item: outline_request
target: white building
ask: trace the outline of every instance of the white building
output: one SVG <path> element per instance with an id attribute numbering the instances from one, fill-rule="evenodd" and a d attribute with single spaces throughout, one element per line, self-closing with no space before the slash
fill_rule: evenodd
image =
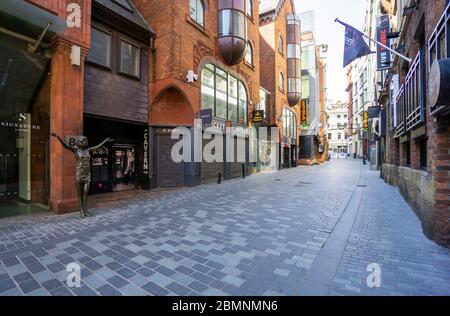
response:
<path id="1" fill-rule="evenodd" d="M 369 134 L 370 132 L 367 120 L 365 127 L 364 113 L 367 112 L 369 107 L 377 105 L 377 83 L 379 80 L 379 75 L 376 70 L 376 66 L 377 58 L 376 54 L 372 54 L 355 60 L 352 64 L 352 71 L 351 75 L 353 86 L 352 96 L 353 102 L 351 105 L 352 113 L 351 121 L 353 126 L 349 136 L 349 153 L 353 156 L 355 153 L 357 157 L 362 157 L 369 154 Z M 376 38 L 377 19 L 380 15 L 379 6 L 379 0 L 368 0 L 368 6 L 364 25 L 362 29 L 365 34 L 371 38 Z M 373 41 L 366 41 L 372 51 L 376 51 L 376 45 Z"/>
<path id="2" fill-rule="evenodd" d="M 348 103 L 338 101 L 338 102 L 331 104 L 327 108 L 327 137 L 329 145 L 329 149 L 334 153 L 343 153 L 347 154 L 349 149 L 348 136 Z"/>

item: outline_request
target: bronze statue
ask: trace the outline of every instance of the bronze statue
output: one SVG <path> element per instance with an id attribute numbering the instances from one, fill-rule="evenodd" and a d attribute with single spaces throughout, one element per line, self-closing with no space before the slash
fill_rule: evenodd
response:
<path id="1" fill-rule="evenodd" d="M 113 141 L 113 138 L 108 138 L 98 145 L 90 148 L 88 146 L 88 139 L 84 136 L 79 137 L 78 140 L 74 146 L 70 146 L 65 142 L 57 135 L 55 133 L 51 133 L 51 136 L 57 138 L 64 147 L 64 148 L 73 152 L 76 160 L 76 165 L 75 174 L 76 184 L 78 192 L 78 196 L 80 204 L 80 214 L 81 218 L 85 218 L 86 216 L 90 216 L 87 206 L 87 200 L 90 187 L 91 177 L 91 167 L 90 163 L 91 157 L 90 152 L 99 148 L 109 141 Z"/>

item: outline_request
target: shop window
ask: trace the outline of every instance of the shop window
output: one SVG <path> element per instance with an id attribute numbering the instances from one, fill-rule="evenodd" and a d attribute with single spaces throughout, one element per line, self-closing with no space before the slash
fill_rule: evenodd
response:
<path id="1" fill-rule="evenodd" d="M 248 101 L 247 92 L 242 82 L 239 82 L 239 123 L 244 124 L 248 123 L 247 122 L 247 107 Z"/>
<path id="2" fill-rule="evenodd" d="M 269 100 L 269 96 L 267 92 L 261 89 L 260 90 L 260 101 L 259 105 L 258 110 L 263 110 L 265 113 L 265 117 L 268 118 L 268 112 Z"/>
<path id="3" fill-rule="evenodd" d="M 120 69 L 121 73 L 122 73 L 136 77 L 139 77 L 140 71 L 140 49 L 132 44 L 122 41 L 121 42 L 121 58 Z"/>
<path id="4" fill-rule="evenodd" d="M 237 92 L 238 90 L 238 86 L 237 88 L 238 83 L 237 79 L 231 76 L 228 76 L 228 120 L 233 121 L 237 121 L 238 117 L 238 96 Z"/>
<path id="5" fill-rule="evenodd" d="M 216 68 L 216 109 L 215 114 L 216 112 L 216 117 L 221 118 L 225 120 L 227 119 L 227 90 L 228 92 L 227 85 L 227 73 L 224 71 L 220 69 Z"/>
<path id="6" fill-rule="evenodd" d="M 201 109 L 212 109 L 215 117 L 220 119 L 247 124 L 247 113 L 248 101 L 247 92 L 243 83 L 223 70 L 211 64 L 207 64 L 202 68 L 201 83 Z"/>
<path id="7" fill-rule="evenodd" d="M 284 136 L 288 138 L 295 139 L 296 139 L 297 135 L 297 121 L 295 113 L 290 110 L 291 109 L 285 108 L 283 111 L 283 128 Z"/>
<path id="8" fill-rule="evenodd" d="M 253 47 L 250 41 L 248 41 L 247 44 L 245 59 L 245 62 L 249 65 L 253 66 Z"/>
<path id="9" fill-rule="evenodd" d="M 204 27 L 204 6 L 202 0 L 190 0 L 190 15 L 191 19 L 201 26 Z"/>
<path id="10" fill-rule="evenodd" d="M 103 66 L 110 68 L 111 66 L 111 35 L 108 34 L 95 28 L 92 28 L 91 33 L 91 40 L 89 52 L 87 59 L 90 62 Z"/>

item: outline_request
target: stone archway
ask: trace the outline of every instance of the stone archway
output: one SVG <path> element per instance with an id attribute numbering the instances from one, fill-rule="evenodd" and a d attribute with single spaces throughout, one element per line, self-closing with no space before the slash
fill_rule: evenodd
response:
<path id="1" fill-rule="evenodd" d="M 195 115 L 189 101 L 183 92 L 179 88 L 172 86 L 164 90 L 155 101 L 151 108 L 150 119 L 150 126 L 192 126 Z"/>

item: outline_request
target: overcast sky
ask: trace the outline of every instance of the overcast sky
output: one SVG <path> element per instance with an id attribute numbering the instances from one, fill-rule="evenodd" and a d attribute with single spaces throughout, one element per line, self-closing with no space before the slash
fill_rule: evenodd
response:
<path id="1" fill-rule="evenodd" d="M 297 13 L 313 10 L 315 11 L 316 28 L 315 33 L 317 44 L 329 44 L 327 74 L 328 98 L 331 100 L 347 100 L 347 96 L 345 92 L 346 84 L 346 75 L 343 67 L 344 27 L 334 22 L 336 17 L 362 30 L 365 17 L 365 13 L 367 0 L 295 0 L 295 4 Z"/>

